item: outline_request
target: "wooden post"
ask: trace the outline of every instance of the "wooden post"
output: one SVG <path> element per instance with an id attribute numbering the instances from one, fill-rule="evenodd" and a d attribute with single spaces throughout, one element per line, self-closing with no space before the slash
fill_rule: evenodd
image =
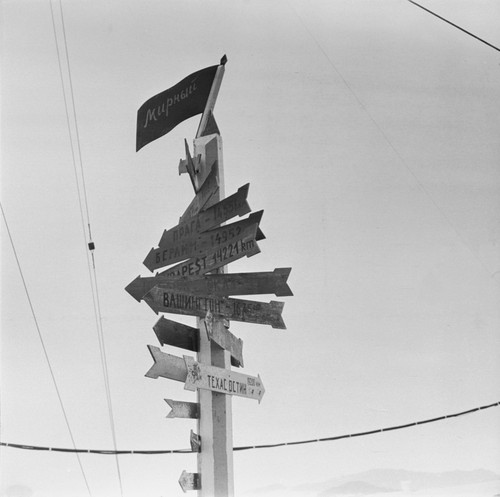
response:
<path id="1" fill-rule="evenodd" d="M 200 416 L 198 420 L 198 432 L 201 438 L 201 450 L 198 454 L 198 469 L 201 487 L 198 491 L 199 497 L 232 497 L 234 493 L 233 460 L 232 415 L 232 396 L 200 389 L 198 389 L 198 400 L 200 407 Z M 210 166 L 218 168 L 219 191 L 210 200 L 211 204 L 218 202 L 224 197 L 222 146 L 222 140 L 219 134 L 214 134 L 196 138 L 194 142 L 194 156 L 201 155 L 200 170 L 197 175 L 201 180 L 208 175 Z M 231 365 L 230 353 L 211 341 L 206 332 L 203 320 L 198 318 L 197 323 L 200 333 L 200 340 L 198 356 L 198 362 L 223 368 L 230 369 Z M 200 127 L 202 133 L 204 129 Z"/>

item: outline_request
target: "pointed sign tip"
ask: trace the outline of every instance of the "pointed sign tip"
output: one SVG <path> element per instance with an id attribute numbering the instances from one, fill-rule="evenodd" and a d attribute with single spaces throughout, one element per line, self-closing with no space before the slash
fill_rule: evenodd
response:
<path id="1" fill-rule="evenodd" d="M 155 268 L 154 263 L 155 251 L 156 250 L 152 247 L 143 262 L 144 266 L 148 268 L 149 271 L 153 272 Z"/>
<path id="2" fill-rule="evenodd" d="M 125 289 L 133 298 L 139 302 L 141 301 L 141 299 L 142 295 L 140 295 L 141 291 L 140 290 L 140 285 L 138 284 L 140 281 L 140 276 L 138 276 L 130 283 L 125 288 Z"/>

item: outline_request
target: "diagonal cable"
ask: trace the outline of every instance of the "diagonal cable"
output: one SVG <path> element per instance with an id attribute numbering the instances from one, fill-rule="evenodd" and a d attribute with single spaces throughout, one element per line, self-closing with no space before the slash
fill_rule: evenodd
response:
<path id="1" fill-rule="evenodd" d="M 378 131 L 384 140 L 408 172 L 413 178 L 416 184 L 420 189 L 422 193 L 426 196 L 435 208 L 441 215 L 444 220 L 454 232 L 458 239 L 487 274 L 491 278 L 494 276 L 486 265 L 478 256 L 471 247 L 445 212 L 439 205 L 433 196 L 429 192 L 392 142 L 377 121 L 370 112 L 346 79 L 335 65 L 318 40 L 299 15 L 297 11 L 292 7 L 297 17 L 305 30 L 309 35 L 322 53 L 329 64 L 342 81 L 344 85 Z"/>
<path id="2" fill-rule="evenodd" d="M 447 23 L 463 32 L 479 41 L 496 50 L 500 52 L 500 48 L 495 46 L 474 34 L 457 25 L 443 17 L 432 11 L 412 0 L 408 0 L 409 2 L 427 12 L 439 19 Z"/>
<path id="3" fill-rule="evenodd" d="M 7 220 L 2 204 L 0 202 L 0 207 L 10 242 L 23 285 L 38 335 L 42 348 L 50 373 L 55 389 L 63 415 L 70 437 L 73 446 L 76 452 L 76 446 L 73 434 L 71 429 L 66 411 L 49 358 L 37 318 L 35 312 L 21 266 Z M 88 492 L 91 497 L 92 495 L 83 467 L 79 454 L 76 453 L 77 460 Z"/>
<path id="4" fill-rule="evenodd" d="M 82 231 L 85 242 L 87 242 L 84 215 L 85 209 L 89 238 L 88 250 L 93 250 L 88 203 L 79 134 L 77 117 L 71 72 L 62 4 L 59 0 L 59 6 L 61 19 L 65 56 L 68 73 L 68 77 L 74 124 L 81 179 L 81 189 L 77 168 L 73 138 L 71 130 L 69 106 L 64 81 L 62 64 L 52 1 L 50 0 L 51 15 L 60 75 L 65 107 L 66 119 L 68 130 L 79 206 Z M 117 447 L 113 412 L 105 347 L 96 270 L 94 255 L 92 251 L 92 265 L 89 256 L 89 252 L 86 251 L 87 263 L 89 274 L 96 328 L 99 346 L 101 364 L 103 375 L 112 439 L 115 451 Z M 119 480 L 120 493 L 123 497 L 123 488 L 118 456 L 115 456 L 118 480 Z"/>

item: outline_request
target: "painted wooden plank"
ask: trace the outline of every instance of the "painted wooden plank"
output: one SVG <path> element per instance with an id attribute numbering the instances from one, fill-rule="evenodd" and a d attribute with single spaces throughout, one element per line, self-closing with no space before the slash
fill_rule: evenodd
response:
<path id="1" fill-rule="evenodd" d="M 263 211 L 253 213 L 246 219 L 207 231 L 202 232 L 182 241 L 175 241 L 172 245 L 156 248 L 152 248 L 143 262 L 146 267 L 151 271 L 166 266 L 194 257 L 202 257 L 225 244 L 231 242 L 235 242 L 240 239 L 244 241 L 255 238 L 260 221 L 262 217 Z"/>
<path id="2" fill-rule="evenodd" d="M 261 252 L 255 238 L 244 240 L 241 238 L 235 241 L 228 242 L 200 257 L 193 258 L 171 267 L 159 273 L 161 275 L 171 277 L 175 277 L 191 275 L 202 275 L 207 273 L 245 257 L 250 257 Z"/>
<path id="3" fill-rule="evenodd" d="M 184 470 L 181 475 L 179 479 L 179 483 L 182 489 L 185 493 L 191 490 L 201 490 L 201 479 L 199 473 L 189 473 Z"/>
<path id="4" fill-rule="evenodd" d="M 235 273 L 227 273 L 172 277 L 161 274 L 151 277 L 137 277 L 125 289 L 138 301 L 155 286 L 170 291 L 188 293 L 194 295 L 206 295 L 218 297 L 241 295 L 264 294 L 274 294 L 278 296 L 289 296 L 293 295 L 286 282 L 291 271 L 291 268 L 278 268 L 271 272 Z"/>
<path id="5" fill-rule="evenodd" d="M 270 325 L 274 328 L 286 329 L 281 313 L 284 306 L 283 302 L 272 301 L 268 303 L 255 301 L 222 297 L 196 296 L 178 292 L 169 292 L 155 286 L 143 299 L 152 308 L 155 313 L 162 312 L 203 317 L 209 312 L 227 319 L 241 322 Z"/>
<path id="6" fill-rule="evenodd" d="M 241 373 L 228 369 L 203 364 L 196 361 L 192 357 L 183 355 L 183 358 L 162 352 L 158 347 L 147 345 L 154 359 L 154 364 L 146 374 L 146 376 L 155 379 L 159 377 L 184 382 L 184 389 L 194 391 L 199 388 L 226 394 L 256 399 L 259 403 L 265 391 L 260 376 L 256 377 Z"/>
<path id="7" fill-rule="evenodd" d="M 159 242 L 159 248 L 172 246 L 176 243 L 180 243 L 194 239 L 197 234 L 214 228 L 236 216 L 240 217 L 251 212 L 247 199 L 249 183 L 239 188 L 236 193 L 222 200 L 203 210 L 196 215 L 180 223 L 176 226 L 163 232 L 162 236 Z"/>
<path id="8" fill-rule="evenodd" d="M 156 379 L 160 376 L 169 379 L 180 381 L 185 381 L 187 373 L 185 361 L 181 358 L 173 355 L 162 352 L 158 347 L 148 345 L 148 348 L 154 360 L 154 364 L 148 371 L 145 376 L 151 378 Z"/>
<path id="9" fill-rule="evenodd" d="M 196 352 L 199 350 L 199 330 L 195 328 L 167 319 L 162 316 L 153 327 L 153 329 L 161 345 L 168 345 L 177 347 Z"/>
<path id="10" fill-rule="evenodd" d="M 214 320 L 213 313 L 207 313 L 204 320 L 205 328 L 209 339 L 223 349 L 228 351 L 231 355 L 231 362 L 234 367 L 243 367 L 243 356 L 242 351 L 243 345 L 243 341 L 235 336 L 226 328 L 221 320 Z"/>
<path id="11" fill-rule="evenodd" d="M 188 390 L 204 389 L 220 393 L 254 399 L 260 402 L 265 392 L 265 389 L 260 376 L 256 377 L 226 369 L 199 363 L 189 356 L 184 356 L 187 368 L 187 376 L 184 388 Z"/>
<path id="12" fill-rule="evenodd" d="M 156 285 L 151 281 L 151 287 L 156 286 L 169 291 L 177 291 L 194 295 L 206 295 L 218 297 L 240 295 L 273 294 L 277 296 L 289 296 L 293 295 L 286 282 L 291 270 L 290 268 L 278 268 L 271 272 L 234 273 L 208 274 L 200 276 L 187 276 L 175 279 L 162 277 L 155 277 Z"/>
<path id="13" fill-rule="evenodd" d="M 182 401 L 178 401 L 171 399 L 164 399 L 167 404 L 171 407 L 171 410 L 166 417 L 169 418 L 178 418 L 199 419 L 199 404 L 190 402 Z"/>

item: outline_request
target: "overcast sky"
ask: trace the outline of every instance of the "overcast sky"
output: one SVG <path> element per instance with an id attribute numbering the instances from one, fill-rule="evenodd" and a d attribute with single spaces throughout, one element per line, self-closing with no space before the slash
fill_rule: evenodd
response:
<path id="1" fill-rule="evenodd" d="M 255 300 L 283 300 L 286 330 L 232 322 L 230 330 L 244 341 L 245 374 L 260 375 L 267 390 L 262 401 L 233 398 L 233 445 L 254 445 L 334 436 L 392 426 L 453 413 L 499 401 L 500 383 L 500 146 L 500 53 L 403 0 L 269 1 L 63 1 L 62 5 L 92 235 L 118 450 L 188 449 L 192 420 L 164 419 L 169 410 L 163 399 L 196 400 L 179 382 L 144 377 L 153 362 L 146 345 L 159 346 L 152 328 L 158 318 L 145 303 L 137 303 L 123 288 L 138 275 L 151 275 L 141 263 L 166 228 L 173 227 L 193 197 L 189 177 L 177 175 L 185 137 L 191 145 L 200 119 L 190 118 L 168 134 L 135 153 L 136 111 L 143 102 L 194 72 L 229 57 L 214 114 L 223 138 L 226 196 L 250 182 L 249 203 L 254 212 L 263 209 L 261 253 L 230 265 L 229 272 L 266 271 L 290 266 L 293 297 L 257 296 Z M 113 449 L 87 261 L 87 241 L 83 233 L 50 1 L 2 1 L 1 201 L 77 448 Z M 239 496 L 273 484 L 298 485 L 379 467 L 429 471 L 486 469 L 500 471 L 500 409 L 492 410 L 409 429 L 336 442 L 234 453 L 235 492 Z M 2 336 L 1 441 L 51 447 L 72 446 L 7 233 L 2 219 Z M 1 493 L 7 496 L 89 496 L 75 455 L 1 448 Z M 126 455 L 119 458 L 124 497 L 151 497 L 183 495 L 177 482 L 182 470 L 197 471 L 195 454 L 150 456 Z M 492 0 L 425 0 L 425 6 L 499 47 L 500 4 Z M 115 458 L 102 455 L 80 456 L 91 491 L 94 497 L 120 495 Z M 80 187 L 82 193 L 59 2 L 52 3 Z M 194 326 L 194 317 L 165 316 Z M 164 347 L 165 351 L 180 356 L 187 351 Z"/>

